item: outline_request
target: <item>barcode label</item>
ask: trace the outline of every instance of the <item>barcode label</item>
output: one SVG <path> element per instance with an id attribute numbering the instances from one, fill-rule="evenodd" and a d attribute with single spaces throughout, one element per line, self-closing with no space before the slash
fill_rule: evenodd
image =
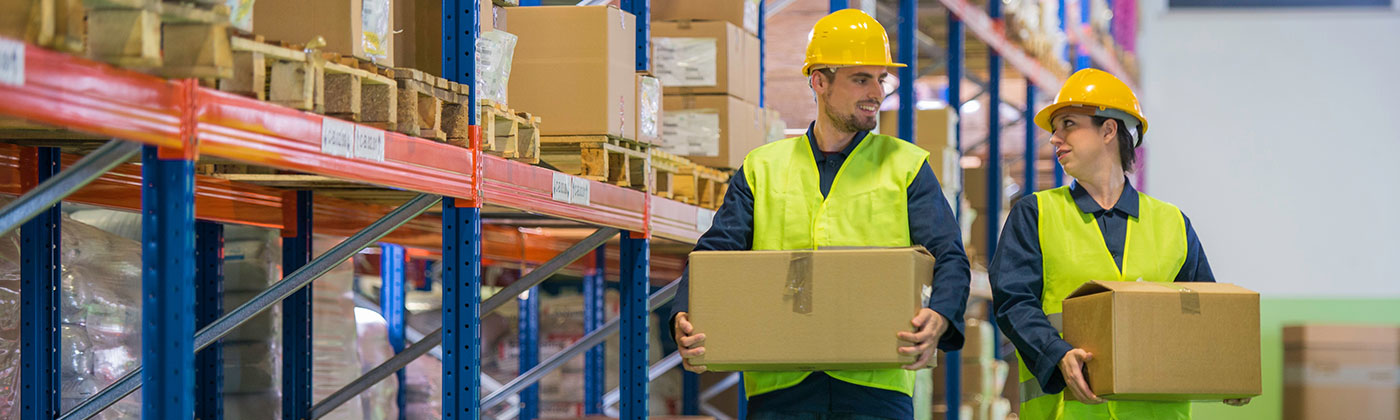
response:
<path id="1" fill-rule="evenodd" d="M 383 162 L 385 155 L 385 131 L 363 126 L 355 126 L 355 133 L 354 158 Z"/>
<path id="2" fill-rule="evenodd" d="M 565 174 L 556 172 L 557 173 L 553 173 L 552 186 L 552 198 L 554 201 L 565 202 L 570 202 L 572 197 L 572 186 L 571 177 Z"/>
<path id="3" fill-rule="evenodd" d="M 5 84 L 17 86 L 22 86 L 25 82 L 25 44 L 10 39 L 0 38 L 0 84 Z"/>
<path id="4" fill-rule="evenodd" d="M 581 205 L 590 205 L 591 196 L 590 187 L 590 182 L 584 178 L 571 177 L 572 181 L 572 195 L 570 201 L 571 203 Z"/>
<path id="5" fill-rule="evenodd" d="M 353 157 L 353 153 L 355 133 L 355 128 L 354 124 L 342 121 L 332 118 L 323 118 L 321 150 L 323 154 L 345 157 Z"/>

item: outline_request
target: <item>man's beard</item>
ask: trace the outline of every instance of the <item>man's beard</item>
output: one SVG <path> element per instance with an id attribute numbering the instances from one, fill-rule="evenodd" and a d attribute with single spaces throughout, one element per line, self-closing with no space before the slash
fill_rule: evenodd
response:
<path id="1" fill-rule="evenodd" d="M 841 115 L 834 110 L 829 100 L 829 94 L 823 111 L 839 131 L 846 132 L 872 131 L 876 126 L 876 122 L 873 118 L 867 121 L 862 121 L 854 114 Z"/>

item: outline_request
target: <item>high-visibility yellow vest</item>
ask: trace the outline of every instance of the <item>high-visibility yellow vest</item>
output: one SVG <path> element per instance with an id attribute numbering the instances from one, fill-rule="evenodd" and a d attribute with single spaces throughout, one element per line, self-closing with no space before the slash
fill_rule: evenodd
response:
<path id="1" fill-rule="evenodd" d="M 804 136 L 786 139 L 759 147 L 748 154 L 743 164 L 744 174 L 754 194 L 754 250 L 816 249 L 829 246 L 906 247 L 911 245 L 908 220 L 907 189 L 928 157 L 928 153 L 917 146 L 890 136 L 868 134 L 855 148 L 839 170 L 826 198 L 821 194 L 819 173 L 808 138 Z M 902 369 L 834 371 L 825 372 L 834 378 L 854 384 L 913 395 L 914 372 Z M 808 376 L 811 372 L 746 372 L 744 376 L 746 395 L 751 396 L 795 386 Z"/>
<path id="2" fill-rule="evenodd" d="M 1187 248 L 1184 217 L 1177 207 L 1138 192 L 1139 215 L 1128 219 L 1121 271 L 1108 249 L 1097 222 L 1092 214 L 1082 212 L 1075 203 L 1068 186 L 1034 193 L 1039 210 L 1038 225 L 1043 271 L 1042 307 L 1046 314 L 1061 314 L 1063 300 L 1082 284 L 1093 280 L 1173 282 L 1184 263 Z M 1110 401 L 1096 406 L 1064 400 L 1063 394 L 1046 394 L 1026 366 L 1020 359 L 1021 418 L 1029 420 L 1083 419 L 1188 420 L 1190 416 L 1190 403 Z"/>

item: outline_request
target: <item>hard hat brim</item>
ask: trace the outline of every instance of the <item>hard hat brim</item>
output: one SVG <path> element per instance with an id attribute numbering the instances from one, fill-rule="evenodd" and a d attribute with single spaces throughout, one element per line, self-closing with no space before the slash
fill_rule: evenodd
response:
<path id="1" fill-rule="evenodd" d="M 1091 107 L 1097 109 L 1107 109 L 1112 108 L 1101 104 L 1079 101 L 1066 101 L 1068 102 L 1055 103 L 1047 106 L 1038 111 L 1034 119 L 1035 124 L 1048 132 L 1054 132 L 1051 122 L 1054 113 L 1064 108 L 1081 106 L 1086 107 Z M 1147 123 L 1146 119 L 1134 112 L 1127 110 L 1121 110 L 1139 119 L 1141 125 L 1140 132 L 1145 133 L 1147 130 Z"/>
<path id="2" fill-rule="evenodd" d="M 825 63 L 811 63 L 804 66 L 803 71 L 804 76 L 810 76 L 812 71 L 819 68 L 838 67 L 863 66 L 877 66 L 898 68 L 907 67 L 907 65 L 899 63 L 881 63 L 855 62 L 833 63 Z"/>

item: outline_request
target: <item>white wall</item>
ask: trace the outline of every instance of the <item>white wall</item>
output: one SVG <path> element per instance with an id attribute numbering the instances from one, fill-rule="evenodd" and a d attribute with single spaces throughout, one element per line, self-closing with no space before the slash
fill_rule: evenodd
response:
<path id="1" fill-rule="evenodd" d="M 1181 206 L 1200 235 L 1218 279 L 1259 290 L 1267 297 L 1353 296 L 1400 297 L 1400 11 L 1166 11 L 1164 0 L 1143 0 L 1139 51 L 1143 68 L 1141 95 L 1150 125 L 1146 192 Z"/>

